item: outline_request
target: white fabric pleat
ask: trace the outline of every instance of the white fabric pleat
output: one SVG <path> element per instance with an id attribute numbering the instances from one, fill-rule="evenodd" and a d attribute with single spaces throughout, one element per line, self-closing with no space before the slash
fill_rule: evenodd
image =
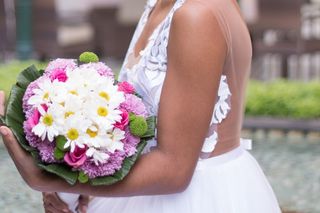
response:
<path id="1" fill-rule="evenodd" d="M 200 213 L 204 212 L 219 213 L 279 213 L 281 212 L 273 192 L 260 167 L 250 153 L 246 151 L 242 146 L 236 149 L 220 156 L 199 161 L 189 187 L 183 193 L 168 195 L 127 197 L 121 198 L 94 198 L 89 205 L 88 213 L 181 213 Z"/>

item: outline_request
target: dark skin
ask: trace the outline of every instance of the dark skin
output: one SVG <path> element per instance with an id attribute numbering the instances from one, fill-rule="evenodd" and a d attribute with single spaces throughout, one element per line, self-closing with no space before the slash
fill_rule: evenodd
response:
<path id="1" fill-rule="evenodd" d="M 30 187 L 36 190 L 46 192 L 64 192 L 107 197 L 120 197 L 146 195 L 154 195 L 176 193 L 184 191 L 190 182 L 196 165 L 207 133 L 214 107 L 221 75 L 226 57 L 227 49 L 224 37 L 215 18 L 210 10 L 197 1 L 187 1 L 175 14 L 172 22 L 168 50 L 168 68 L 160 100 L 158 119 L 158 146 L 151 152 L 142 156 L 125 179 L 119 183 L 109 186 L 94 187 L 87 184 L 78 184 L 71 186 L 64 181 L 42 171 L 35 165 L 31 156 L 23 151 L 9 129 L 5 127 L 0 128 L 5 144 L 19 172 Z M 160 0 L 160 6 L 153 11 L 153 17 L 157 17 L 157 14 L 163 14 L 164 9 L 170 8 L 173 4 L 172 0 Z M 152 30 L 145 33 L 136 47 L 136 51 L 142 49 Z M 150 30 L 154 28 L 159 22 L 150 20 Z M 221 148 L 218 153 L 223 153 L 230 150 Z"/>

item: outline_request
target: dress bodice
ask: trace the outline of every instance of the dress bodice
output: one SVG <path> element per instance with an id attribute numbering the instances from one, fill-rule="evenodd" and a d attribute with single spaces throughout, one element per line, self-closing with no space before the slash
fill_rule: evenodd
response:
<path id="1" fill-rule="evenodd" d="M 165 18 L 155 29 L 149 38 L 146 47 L 141 51 L 137 57 L 134 54 L 134 50 L 136 43 L 142 32 L 150 14 L 157 0 L 149 0 L 146 5 L 131 42 L 119 76 L 120 81 L 127 81 L 134 85 L 137 91 L 143 98 L 145 104 L 150 115 L 157 115 L 162 87 L 166 76 L 167 66 L 167 49 L 171 24 L 175 11 L 182 7 L 186 0 L 177 0 L 174 5 Z M 215 105 L 210 127 L 208 129 L 208 134 L 201 151 L 205 153 L 210 153 L 214 150 L 219 138 L 219 126 L 227 117 L 231 109 L 232 99 L 231 100 L 232 94 L 229 85 L 228 73 L 225 71 L 221 77 L 220 84 L 218 91 L 216 105 Z M 156 139 L 153 143 L 149 143 L 148 149 L 152 146 L 156 146 Z M 239 137 L 237 134 L 235 137 Z"/>

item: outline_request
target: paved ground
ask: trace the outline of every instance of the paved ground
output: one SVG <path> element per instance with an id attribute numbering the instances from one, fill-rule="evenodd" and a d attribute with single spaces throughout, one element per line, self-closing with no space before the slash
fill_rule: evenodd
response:
<path id="1" fill-rule="evenodd" d="M 319 199 L 320 195 L 320 172 L 318 171 L 320 167 L 320 137 L 310 137 L 306 139 L 297 135 L 290 136 L 286 139 L 283 135 L 273 134 L 272 138 L 265 140 L 263 135 L 258 133 L 254 135 L 256 136 L 253 153 L 261 164 L 273 187 L 281 204 L 285 209 L 297 211 L 303 213 L 320 213 L 320 207 Z M 21 179 L 14 166 L 0 142 L 0 212 L 5 213 L 42 213 L 41 198 L 40 193 L 35 192 L 28 188 Z"/>

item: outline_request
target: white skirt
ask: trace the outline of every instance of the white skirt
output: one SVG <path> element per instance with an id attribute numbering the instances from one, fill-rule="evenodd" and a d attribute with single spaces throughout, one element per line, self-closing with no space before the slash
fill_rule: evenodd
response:
<path id="1" fill-rule="evenodd" d="M 187 189 L 181 193 L 169 195 L 145 196 L 114 198 L 95 198 L 89 203 L 88 213 L 181 213 L 252 213 L 280 213 L 281 211 L 273 191 L 259 165 L 249 152 L 241 146 L 229 152 L 219 156 L 199 161 L 197 165 L 191 182 Z M 75 195 L 61 193 L 61 198 L 69 203 L 71 209 L 75 210 L 77 196 Z"/>

